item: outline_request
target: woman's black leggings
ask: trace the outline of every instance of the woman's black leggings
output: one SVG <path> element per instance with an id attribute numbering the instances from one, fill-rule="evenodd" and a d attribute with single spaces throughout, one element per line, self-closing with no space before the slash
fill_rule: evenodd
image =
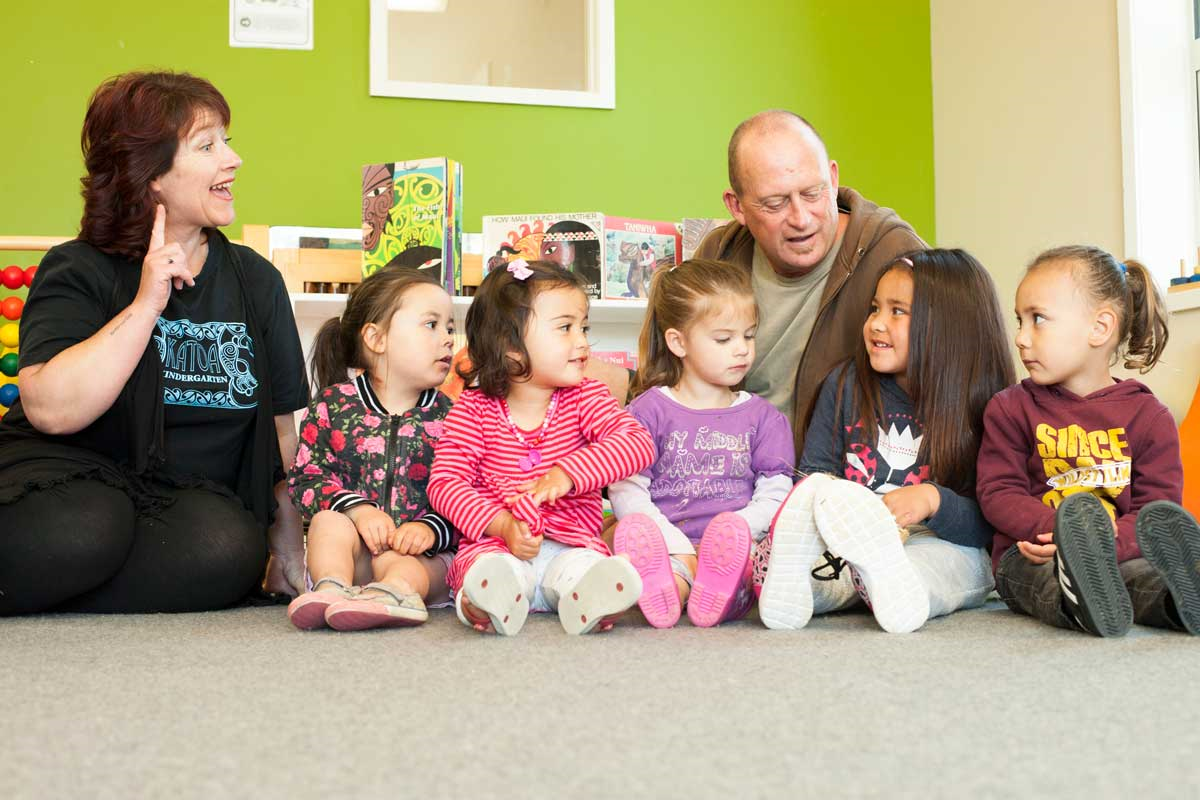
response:
<path id="1" fill-rule="evenodd" d="M 45 489 L 32 491 L 14 503 L 0 506 L 0 616 L 55 610 L 106 613 L 174 612 L 211 610 L 226 607 L 248 596 L 262 575 L 266 559 L 266 533 L 239 501 L 202 489 L 163 489 L 176 501 L 153 518 L 138 515 L 131 499 L 122 491 L 92 479 L 78 479 Z"/>

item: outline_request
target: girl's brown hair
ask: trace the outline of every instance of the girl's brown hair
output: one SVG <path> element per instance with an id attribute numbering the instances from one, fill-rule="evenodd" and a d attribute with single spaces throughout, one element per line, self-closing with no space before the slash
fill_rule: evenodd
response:
<path id="1" fill-rule="evenodd" d="M 1052 263 L 1069 263 L 1077 284 L 1094 305 L 1110 302 L 1119 317 L 1118 342 L 1115 358 L 1128 369 L 1135 369 L 1144 374 L 1158 363 L 1169 337 L 1166 303 L 1152 275 L 1144 264 L 1128 258 L 1122 264 L 1106 251 L 1094 246 L 1070 245 L 1047 250 L 1035 258 L 1027 272 Z"/>
<path id="2" fill-rule="evenodd" d="M 84 205 L 80 237 L 101 251 L 139 261 L 145 256 L 158 200 L 149 183 L 170 171 L 181 139 L 188 134 L 194 124 L 206 114 L 228 128 L 231 110 L 221 93 L 207 80 L 182 72 L 130 72 L 105 80 L 92 95 L 82 128 L 81 143 L 86 173 L 81 180 Z"/>
<path id="3" fill-rule="evenodd" d="M 538 293 L 559 288 L 575 288 L 587 299 L 584 283 L 578 275 L 548 261 L 532 261 L 525 264 L 531 274 L 523 279 L 517 279 L 514 273 L 505 267 L 493 268 L 483 280 L 468 310 L 465 322 L 469 363 L 456 367 L 467 388 L 477 388 L 490 397 L 506 397 L 512 382 L 529 378 L 531 374 L 529 355 L 524 343 L 524 335 L 531 317 L 533 301 Z"/>
<path id="4" fill-rule="evenodd" d="M 976 462 L 983 430 L 983 412 L 993 395 L 1015 382 L 1015 373 L 999 299 L 991 276 L 975 257 L 960 249 L 932 249 L 912 252 L 900 258 L 883 274 L 900 269 L 913 277 L 913 297 L 908 338 L 907 391 L 924 431 L 917 459 L 930 465 L 930 479 L 964 496 L 975 495 Z M 837 383 L 835 432 L 860 421 L 862 438 L 874 448 L 880 421 L 884 413 L 879 374 L 872 370 L 866 345 L 860 335 L 850 369 L 844 369 Z M 843 397 L 847 380 L 852 380 L 858 420 L 843 420 Z M 807 416 L 811 422 L 812 405 Z"/>
<path id="5" fill-rule="evenodd" d="M 425 284 L 441 287 L 440 283 L 426 271 L 405 267 L 388 266 L 380 269 L 368 277 L 350 293 L 342 316 L 327 320 L 319 330 L 313 342 L 310 364 L 315 397 L 325 387 L 347 381 L 349 368 L 367 370 L 371 365 L 362 336 L 362 330 L 368 323 L 386 328 L 392 316 L 400 305 L 406 292 L 413 286 Z"/>
<path id="6" fill-rule="evenodd" d="M 704 259 L 691 259 L 672 268 L 656 270 L 652 279 L 647 312 L 639 338 L 639 367 L 630 392 L 634 397 L 656 386 L 673 386 L 681 380 L 683 369 L 682 362 L 667 346 L 665 332 L 670 329 L 685 331 L 688 326 L 704 316 L 727 305 L 735 298 L 748 302 L 757 312 L 749 272 L 729 263 Z"/>

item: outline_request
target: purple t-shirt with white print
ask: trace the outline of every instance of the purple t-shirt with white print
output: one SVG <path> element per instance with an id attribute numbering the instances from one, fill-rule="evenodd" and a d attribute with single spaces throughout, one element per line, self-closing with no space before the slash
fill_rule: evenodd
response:
<path id="1" fill-rule="evenodd" d="M 638 396 L 627 409 L 649 431 L 655 442 L 657 459 L 643 474 L 650 478 L 650 497 L 662 513 L 694 543 L 698 543 L 708 522 L 719 512 L 743 510 L 750 502 L 759 476 L 792 475 L 795 459 L 793 437 L 786 417 L 767 401 L 755 395 L 730 407 L 714 409 L 694 409 L 684 406 L 655 387 Z"/>

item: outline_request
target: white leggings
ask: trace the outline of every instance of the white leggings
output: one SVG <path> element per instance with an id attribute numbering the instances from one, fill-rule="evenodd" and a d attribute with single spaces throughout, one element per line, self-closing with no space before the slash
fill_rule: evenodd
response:
<path id="1" fill-rule="evenodd" d="M 929 592 L 930 618 L 946 615 L 956 610 L 981 606 L 994 588 L 990 557 L 984 549 L 961 546 L 939 538 L 922 526 L 910 526 L 916 529 L 904 543 L 904 552 Z M 850 608 L 861 601 L 848 565 L 839 570 L 833 565 L 827 563 L 824 554 L 814 566 L 812 580 L 814 615 Z"/>
<path id="2" fill-rule="evenodd" d="M 551 612 L 557 610 L 559 597 L 572 589 L 589 567 L 606 557 L 588 548 L 572 547 L 550 539 L 544 539 L 537 555 L 529 561 L 523 561 L 508 553 L 502 554 L 502 558 L 511 559 L 524 579 L 526 593 L 531 599 L 530 612 Z"/>

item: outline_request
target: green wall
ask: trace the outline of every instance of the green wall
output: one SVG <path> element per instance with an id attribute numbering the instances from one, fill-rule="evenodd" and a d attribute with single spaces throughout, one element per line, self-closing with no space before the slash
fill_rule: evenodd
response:
<path id="1" fill-rule="evenodd" d="M 741 119 L 767 107 L 786 107 L 806 116 L 821 130 L 842 170 L 842 180 L 882 204 L 894 206 L 927 240 L 934 240 L 934 186 L 928 0 L 862 0 L 849 4 L 821 0 L 766 0 L 705 4 L 690 0 L 616 1 L 617 107 L 614 111 L 369 97 L 368 91 L 368 0 L 315 0 L 315 49 L 311 52 L 229 48 L 226 0 L 168 3 L 157 0 L 4 0 L 0 5 L 0 84 L 4 107 L 0 146 L 5 162 L 0 200 L 0 234 L 75 234 L 81 210 L 79 132 L 89 93 L 107 76 L 134 68 L 160 67 L 191 71 L 209 78 L 225 93 L 233 109 L 232 137 L 245 162 L 236 187 L 238 221 L 228 233 L 240 235 L 240 222 L 357 227 L 360 221 L 359 166 L 370 162 L 448 154 L 465 164 L 465 229 L 478 232 L 482 214 L 598 210 L 609 214 L 675 220 L 685 216 L 723 216 L 724 152 L 730 131 Z"/>

